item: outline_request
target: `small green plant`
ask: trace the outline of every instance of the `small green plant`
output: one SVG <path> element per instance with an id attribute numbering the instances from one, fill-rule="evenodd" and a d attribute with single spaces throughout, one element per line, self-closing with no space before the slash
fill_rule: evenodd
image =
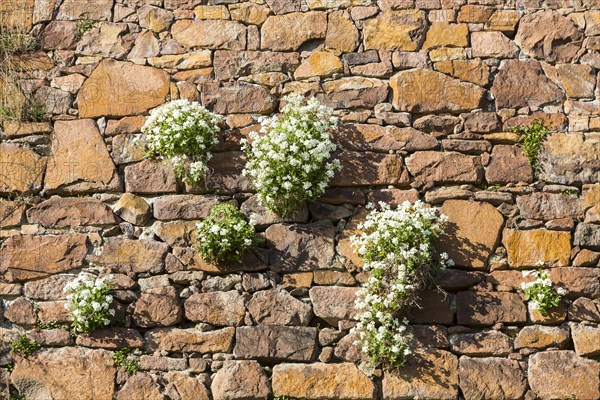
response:
<path id="1" fill-rule="evenodd" d="M 543 125 L 541 121 L 537 120 L 530 125 L 522 127 L 515 127 L 514 131 L 519 134 L 519 144 L 527 157 L 535 177 L 537 177 L 539 170 L 539 154 L 545 141 L 550 134 L 550 130 Z"/>
<path id="2" fill-rule="evenodd" d="M 364 270 L 369 276 L 357 293 L 355 304 L 359 321 L 353 329 L 357 336 L 356 344 L 371 360 L 375 364 L 381 364 L 388 369 L 396 369 L 405 363 L 407 355 L 411 353 L 411 336 L 407 331 L 408 320 L 400 318 L 417 301 L 420 294 L 431 282 L 439 269 L 453 264 L 446 253 L 438 254 L 433 245 L 434 240 L 444 232 L 447 217 L 438 214 L 436 210 L 418 201 L 413 204 L 405 202 L 394 211 L 386 203 L 379 203 L 379 211 L 371 204 L 367 207 L 372 210 L 358 227 L 364 233 L 351 237 L 351 242 L 356 251 L 365 261 Z"/>
<path id="3" fill-rule="evenodd" d="M 114 316 L 115 311 L 110 307 L 113 299 L 111 292 L 110 276 L 100 278 L 89 274 L 82 273 L 74 280 L 68 283 L 65 287 L 68 303 L 66 306 L 73 318 L 72 329 L 75 334 L 82 333 L 89 333 L 109 325 L 111 316 Z"/>
<path id="4" fill-rule="evenodd" d="M 521 286 L 525 294 L 525 300 L 529 302 L 530 306 L 544 316 L 547 316 L 549 310 L 557 306 L 562 298 L 567 292 L 564 288 L 560 287 L 555 289 L 552 282 L 548 276 L 547 272 L 542 269 L 543 263 L 540 263 L 540 268 L 536 271 L 523 271 L 523 276 L 533 276 L 537 279 L 531 282 L 524 282 Z"/>
<path id="5" fill-rule="evenodd" d="M 208 162 L 212 157 L 212 147 L 219 142 L 217 135 L 220 130 L 221 117 L 209 111 L 199 103 L 186 100 L 175 100 L 153 110 L 142 128 L 142 132 L 146 135 L 148 146 L 148 155 L 170 162 L 176 174 L 187 183 L 193 185 L 203 182 L 209 170 Z"/>
<path id="6" fill-rule="evenodd" d="M 306 99 L 297 93 L 286 97 L 281 115 L 263 119 L 260 132 L 249 133 L 250 141 L 243 139 L 243 149 L 247 155 L 248 161 L 243 173 L 251 178 L 256 189 L 261 203 L 269 210 L 280 216 L 285 217 L 296 212 L 306 201 L 314 201 L 322 195 L 340 166 L 339 160 L 331 158 L 337 146 L 333 143 L 331 133 L 337 127 L 338 119 L 333 114 L 333 109 L 321 105 L 316 98 Z"/>
<path id="7" fill-rule="evenodd" d="M 500 185 L 490 185 L 488 186 L 487 186 L 485 190 L 488 191 L 496 191 L 500 189 Z"/>
<path id="8" fill-rule="evenodd" d="M 93 21 L 85 20 L 81 20 L 77 22 L 76 27 L 77 31 L 76 40 L 79 41 L 82 39 L 84 34 L 93 28 L 94 24 L 94 22 Z"/>
<path id="9" fill-rule="evenodd" d="M 203 259 L 209 262 L 215 263 L 226 262 L 241 262 L 244 252 L 257 243 L 253 221 L 247 221 L 243 213 L 236 207 L 228 203 L 222 203 L 213 207 L 210 212 L 209 216 L 197 225 L 197 235 L 198 241 L 196 249 Z"/>
<path id="10" fill-rule="evenodd" d="M 44 330 L 61 329 L 66 329 L 69 327 L 65 324 L 57 321 L 41 322 L 38 321 L 36 324 L 36 328 Z"/>
<path id="11" fill-rule="evenodd" d="M 11 353 L 19 355 L 23 357 L 27 357 L 29 356 L 41 348 L 40 344 L 37 343 L 25 335 L 23 335 L 11 342 Z"/>
<path id="12" fill-rule="evenodd" d="M 123 367 L 129 374 L 135 374 L 139 369 L 139 350 L 135 348 L 127 347 L 115 351 L 112 356 L 115 363 L 115 365 Z"/>
<path id="13" fill-rule="evenodd" d="M 570 196 L 573 195 L 578 195 L 579 193 L 579 191 L 577 189 L 573 188 L 570 188 L 566 189 L 560 190 L 560 193 L 566 195 Z"/>
<path id="14" fill-rule="evenodd" d="M 9 373 L 11 373 L 14 369 L 14 364 L 11 363 L 7 365 L 2 368 Z"/>

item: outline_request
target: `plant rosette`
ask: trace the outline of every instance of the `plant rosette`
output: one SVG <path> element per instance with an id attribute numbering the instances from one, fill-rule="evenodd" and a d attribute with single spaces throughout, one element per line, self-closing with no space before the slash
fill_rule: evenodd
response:
<path id="1" fill-rule="evenodd" d="M 211 150 L 218 141 L 218 134 L 222 117 L 209 111 L 199 103 L 186 100 L 175 100 L 153 110 L 142 128 L 142 132 L 146 135 L 148 154 L 170 163 L 178 177 L 188 184 L 194 185 L 204 182 L 209 170 L 208 163 L 212 157 Z"/>
<path id="2" fill-rule="evenodd" d="M 67 294 L 68 303 L 64 305 L 69 312 L 73 319 L 72 327 L 74 334 L 85 333 L 90 333 L 96 330 L 107 327 L 110 323 L 110 317 L 115 316 L 115 310 L 110 307 L 113 300 L 111 293 L 112 289 L 111 282 L 112 276 L 98 277 L 89 274 L 81 273 L 77 278 L 67 284 L 64 290 Z"/>
<path id="3" fill-rule="evenodd" d="M 364 222 L 357 226 L 363 233 L 352 237 L 351 242 L 356 251 L 365 261 L 363 268 L 369 275 L 358 292 L 355 304 L 359 321 L 353 330 L 357 337 L 356 344 L 370 359 L 373 364 L 381 364 L 390 370 L 404 365 L 407 356 L 411 353 L 411 336 L 407 330 L 408 321 L 401 316 L 417 302 L 420 292 L 431 283 L 438 270 L 454 264 L 445 253 L 437 254 L 433 246 L 433 241 L 442 234 L 448 218 L 438 213 L 436 209 L 427 207 L 422 202 L 418 201 L 413 204 L 405 202 L 393 211 L 386 203 L 379 203 L 379 210 L 371 204 L 366 207 L 371 209 Z"/>
<path id="4" fill-rule="evenodd" d="M 222 203 L 214 206 L 211 210 L 208 217 L 198 224 L 196 229 L 197 243 L 195 247 L 197 251 L 205 261 L 212 263 L 235 262 L 241 262 L 245 251 L 246 251 L 256 243 L 256 238 L 253 218 L 247 221 L 243 213 L 236 207 L 228 203 Z"/>
<path id="5" fill-rule="evenodd" d="M 562 297 L 568 293 L 566 289 L 559 287 L 555 288 L 552 281 L 548 276 L 547 272 L 542 269 L 543 263 L 538 263 L 540 268 L 536 271 L 523 271 L 522 273 L 523 277 L 532 276 L 536 279 L 534 281 L 521 283 L 521 287 L 525 295 L 525 299 L 529 304 L 532 309 L 538 312 L 543 316 L 547 316 L 549 311 L 553 308 L 558 306 Z"/>
<path id="6" fill-rule="evenodd" d="M 253 132 L 249 134 L 250 141 L 243 140 L 243 149 L 247 156 L 248 161 L 243 173 L 251 178 L 262 204 L 269 210 L 280 216 L 285 217 L 296 211 L 305 202 L 315 200 L 323 194 L 335 172 L 340 168 L 339 160 L 331 158 L 337 146 L 332 142 L 331 132 L 337 127 L 338 119 L 333 116 L 333 109 L 323 106 L 314 98 L 308 100 L 297 94 L 291 94 L 284 99 L 286 103 L 280 115 L 262 119 L 260 132 Z"/>

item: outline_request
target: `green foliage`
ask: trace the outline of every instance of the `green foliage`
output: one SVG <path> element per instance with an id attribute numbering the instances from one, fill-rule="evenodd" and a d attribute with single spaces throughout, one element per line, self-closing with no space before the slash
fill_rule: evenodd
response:
<path id="1" fill-rule="evenodd" d="M 76 39 L 77 41 L 81 40 L 84 34 L 93 28 L 94 24 L 94 22 L 93 21 L 85 20 L 81 20 L 77 22 L 76 26 L 77 32 Z"/>
<path id="2" fill-rule="evenodd" d="M 533 275 L 536 279 L 531 282 L 526 282 L 522 284 L 522 288 L 525 294 L 525 300 L 528 301 L 532 308 L 538 311 L 541 315 L 545 316 L 548 314 L 549 310 L 559 305 L 562 295 L 566 294 L 566 290 L 562 288 L 554 289 L 552 281 L 548 277 L 547 272 L 540 268 L 538 271 L 524 271 L 522 275 L 526 276 Z"/>
<path id="3" fill-rule="evenodd" d="M 269 210 L 280 216 L 285 217 L 297 211 L 305 202 L 315 200 L 323 194 L 331 179 L 340 167 L 339 160 L 331 158 L 337 146 L 332 141 L 331 132 L 336 128 L 338 120 L 333 114 L 333 109 L 323 106 L 314 98 L 307 100 L 298 94 L 292 94 L 283 99 L 286 103 L 281 114 L 261 120 L 261 131 L 249 133 L 249 141 L 243 139 L 243 149 L 246 153 L 248 160 L 243 174 L 249 176 L 252 180 L 262 204 Z"/>
<path id="4" fill-rule="evenodd" d="M 221 203 L 213 207 L 210 212 L 209 216 L 197 225 L 197 234 L 198 242 L 195 247 L 204 260 L 211 263 L 228 262 L 241 262 L 245 251 L 257 243 L 253 222 L 246 221 L 244 214 L 236 207 L 228 203 Z"/>
<path id="5" fill-rule="evenodd" d="M 72 328 L 74 333 L 89 333 L 109 325 L 110 319 L 115 313 L 114 309 L 110 308 L 113 298 L 111 294 L 112 288 L 110 282 L 111 276 L 101 278 L 82 273 L 77 278 L 66 285 L 65 289 L 68 293 L 67 298 L 68 302 L 68 308 L 73 319 Z"/>
<path id="6" fill-rule="evenodd" d="M 550 134 L 550 130 L 543 125 L 541 121 L 535 121 L 528 126 L 522 127 L 515 127 L 514 131 L 520 135 L 519 140 L 519 144 L 527 157 L 534 174 L 537 177 L 539 170 L 539 154 L 543 144 Z"/>
<path id="7" fill-rule="evenodd" d="M 139 363 L 138 349 L 129 347 L 114 351 L 112 358 L 115 363 L 115 365 L 123 367 L 129 374 L 134 374 L 138 371 L 140 366 Z"/>
<path id="8" fill-rule="evenodd" d="M 369 213 L 364 223 L 357 225 L 364 232 L 359 236 L 353 236 L 350 241 L 365 261 L 363 268 L 370 275 L 358 293 L 355 304 L 359 321 L 353 330 L 358 336 L 356 343 L 374 364 L 381 364 L 388 369 L 394 369 L 404 365 L 407 355 L 411 353 L 411 335 L 406 332 L 408 321 L 400 318 L 417 300 L 420 293 L 431 281 L 436 272 L 444 266 L 453 264 L 446 253 L 437 254 L 432 242 L 443 232 L 448 217 L 438 214 L 434 208 L 426 207 L 422 202 L 418 201 L 413 204 L 406 202 L 393 211 L 386 203 L 380 203 L 381 210 L 374 210 Z"/>
<path id="9" fill-rule="evenodd" d="M 175 100 L 153 110 L 142 128 L 142 132 L 146 135 L 148 155 L 170 162 L 177 176 L 189 184 L 194 185 L 202 183 L 209 171 L 208 163 L 212 156 L 212 147 L 218 143 L 218 134 L 222 117 L 209 111 L 199 103 L 186 100 Z"/>
<path id="10" fill-rule="evenodd" d="M 36 328 L 45 330 L 60 329 L 68 329 L 68 327 L 66 324 L 58 322 L 59 321 L 39 322 L 39 320 L 36 324 Z"/>
<path id="11" fill-rule="evenodd" d="M 40 344 L 37 343 L 25 335 L 23 335 L 11 342 L 10 349 L 11 347 L 11 353 L 19 355 L 23 357 L 27 357 L 29 356 L 41 348 Z"/>
<path id="12" fill-rule="evenodd" d="M 559 192 L 562 194 L 571 196 L 572 195 L 578 195 L 579 193 L 579 191 L 577 189 L 573 188 L 567 188 L 569 189 L 564 189 Z"/>

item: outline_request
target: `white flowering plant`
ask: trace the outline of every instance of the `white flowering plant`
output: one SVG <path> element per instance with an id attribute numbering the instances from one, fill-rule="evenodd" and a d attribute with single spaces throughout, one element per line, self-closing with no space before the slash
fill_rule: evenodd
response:
<path id="1" fill-rule="evenodd" d="M 381 364 L 388 368 L 397 368 L 405 364 L 406 356 L 411 353 L 410 345 L 412 338 L 406 331 L 408 322 L 402 315 L 416 302 L 420 293 L 432 280 L 439 269 L 453 264 L 446 253 L 438 255 L 433 246 L 433 241 L 443 233 L 448 218 L 438 213 L 436 209 L 426 207 L 422 202 L 418 201 L 413 204 L 406 201 L 393 211 L 386 203 L 379 203 L 379 210 L 372 204 L 366 206 L 371 210 L 365 221 L 357 226 L 363 233 L 352 237 L 351 242 L 357 253 L 362 256 L 365 262 L 363 269 L 370 275 L 357 294 L 355 305 L 359 321 L 354 329 L 357 339 L 356 343 L 374 364 Z"/>
<path id="2" fill-rule="evenodd" d="M 236 207 L 229 203 L 221 203 L 213 207 L 210 212 L 209 216 L 198 224 L 196 231 L 197 240 L 196 249 L 203 259 L 209 262 L 215 263 L 228 262 L 241 262 L 244 252 L 257 242 L 253 220 L 247 221 L 243 213 Z"/>
<path id="3" fill-rule="evenodd" d="M 214 145 L 218 143 L 218 134 L 222 117 L 209 111 L 199 103 L 186 100 L 175 100 L 153 110 L 142 128 L 142 132 L 146 135 L 149 155 L 169 162 L 179 178 L 192 185 L 203 182 L 209 170 L 208 162 L 212 157 L 211 151 Z"/>
<path id="4" fill-rule="evenodd" d="M 567 294 L 566 289 L 559 287 L 555 288 L 552 281 L 548 276 L 547 272 L 542 269 L 543 263 L 541 263 L 540 268 L 536 271 L 523 271 L 523 277 L 532 276 L 536 279 L 534 281 L 522 283 L 521 287 L 524 292 L 526 301 L 528 301 L 530 306 L 544 316 L 548 315 L 549 310 L 559 305 L 559 303 L 563 296 Z"/>
<path id="5" fill-rule="evenodd" d="M 110 323 L 110 317 L 115 316 L 115 310 L 110 307 L 113 300 L 111 283 L 112 276 L 100 277 L 82 273 L 75 279 L 67 284 L 64 290 L 67 294 L 68 303 L 65 304 L 65 308 L 69 311 L 73 319 L 72 328 L 73 332 L 77 334 L 82 333 L 89 333 L 102 328 L 107 327 Z"/>
<path id="6" fill-rule="evenodd" d="M 308 100 L 296 93 L 285 97 L 286 103 L 280 115 L 262 119 L 260 132 L 254 132 L 249 135 L 250 141 L 243 140 L 243 149 L 249 159 L 243 173 L 252 179 L 261 201 L 265 207 L 276 214 L 284 217 L 294 212 L 304 203 L 316 199 L 322 195 L 335 173 L 340 167 L 339 161 L 331 158 L 337 146 L 332 142 L 331 131 L 337 127 L 338 119 L 332 115 L 333 110 L 320 104 L 314 97 Z"/>

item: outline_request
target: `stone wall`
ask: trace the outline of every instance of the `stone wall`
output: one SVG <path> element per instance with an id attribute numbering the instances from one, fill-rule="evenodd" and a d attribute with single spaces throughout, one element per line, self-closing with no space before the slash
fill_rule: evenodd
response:
<path id="1" fill-rule="evenodd" d="M 40 35 L 42 50 L 23 57 L 32 71 L 23 84 L 34 100 L 45 103 L 47 122 L 3 124 L 0 146 L 0 299 L 0 365 L 14 364 L 10 380 L 28 400 L 107 399 L 255 399 L 276 395 L 312 399 L 600 399 L 600 103 L 596 79 L 600 61 L 600 2 L 593 0 L 252 0 L 27 0 L 33 32 Z M 456 267 L 439 275 L 439 290 L 427 291 L 409 318 L 417 350 L 403 369 L 393 374 L 370 367 L 352 343 L 353 298 L 365 276 L 348 243 L 368 201 L 398 202 L 420 199 L 440 209 L 452 221 L 448 234 L 438 245 L 456 261 Z M 263 212 L 241 172 L 245 162 L 238 140 L 257 128 L 257 117 L 278 112 L 280 98 L 291 91 L 314 97 L 337 110 L 344 124 L 335 134 L 343 167 L 324 197 L 286 222 Z M 140 129 L 150 109 L 177 97 L 195 100 L 226 117 L 226 126 L 213 161 L 214 172 L 204 187 L 185 187 L 163 164 L 145 158 Z M 246 214 L 257 212 L 264 243 L 241 264 L 221 266 L 205 264 L 191 249 L 194 225 L 222 200 L 238 203 Z M 51 324 L 68 322 L 62 289 L 75 273 L 93 263 L 115 273 L 115 327 L 75 339 Z M 539 259 L 549 267 L 551 280 L 570 291 L 559 309 L 546 318 L 528 309 L 521 291 L 522 270 L 533 270 Z M 554 132 L 544 149 L 539 180 L 535 178 L 511 128 L 526 125 L 539 119 Z M 141 371 L 131 377 L 113 364 L 111 352 L 123 346 L 142 346 Z M 24 331 L 44 347 L 30 358 L 10 357 L 8 343 Z M 9 371 L 1 370 L 2 382 L 9 380 Z M 89 31 L 81 20 L 94 21 Z"/>

